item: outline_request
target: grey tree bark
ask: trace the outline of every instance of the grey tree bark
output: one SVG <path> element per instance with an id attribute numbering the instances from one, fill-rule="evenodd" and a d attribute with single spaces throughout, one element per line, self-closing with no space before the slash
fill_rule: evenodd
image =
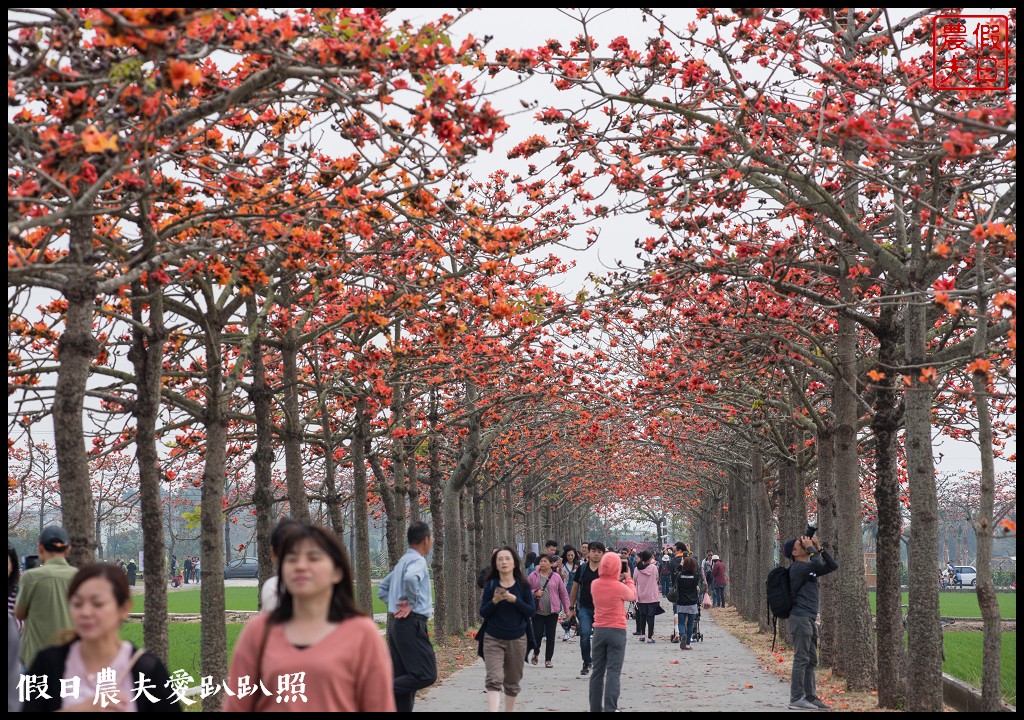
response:
<path id="1" fill-rule="evenodd" d="M 201 489 L 201 556 L 202 580 L 200 590 L 200 606 L 202 615 L 209 618 L 224 618 L 225 596 L 222 569 L 225 563 L 223 537 L 223 510 L 229 398 L 231 393 L 225 386 L 222 359 L 222 339 L 223 323 L 219 319 L 206 316 L 205 338 L 207 365 L 207 404 L 204 422 L 206 433 L 206 451 Z M 201 623 L 201 672 L 203 676 L 212 676 L 215 682 L 225 681 L 228 673 L 226 623 L 217 621 Z M 202 700 L 203 712 L 219 711 L 223 701 L 221 693 L 216 693 Z"/>
<path id="2" fill-rule="evenodd" d="M 96 544 L 94 523 L 95 511 L 90 479 L 83 424 L 84 400 L 91 364 L 100 346 L 91 332 L 97 288 L 94 269 L 86 263 L 85 256 L 92 251 L 93 220 L 91 215 L 76 215 L 70 219 L 68 256 L 64 262 L 66 279 L 62 291 L 67 306 L 64 318 L 64 329 L 57 346 L 59 360 L 53 406 L 54 442 L 62 507 L 76 510 L 63 513 L 63 523 L 71 545 L 68 561 L 75 566 L 83 566 L 94 561 Z"/>
<path id="3" fill-rule="evenodd" d="M 834 433 L 829 425 L 819 425 L 816 429 L 818 525 L 821 540 L 828 548 L 831 553 L 841 556 L 836 550 L 838 543 L 838 525 L 836 491 Z M 820 662 L 823 666 L 836 667 L 840 664 L 840 657 L 843 650 L 841 631 L 842 603 L 841 583 L 837 573 L 832 573 L 819 580 L 820 594 L 821 625 L 819 646 Z M 795 533 L 787 537 L 798 537 Z"/>
<path id="4" fill-rule="evenodd" d="M 907 691 L 907 709 L 916 712 L 941 712 L 943 708 L 941 670 L 942 635 L 939 606 L 939 590 L 936 580 L 936 550 L 938 546 L 938 504 L 934 476 L 934 464 L 931 431 L 931 410 L 934 392 L 931 384 L 920 377 L 920 372 L 927 364 L 928 320 L 928 303 L 925 299 L 929 288 L 924 286 L 917 295 L 908 287 L 904 339 L 905 365 L 910 376 L 910 386 L 905 388 L 906 424 L 905 443 L 906 461 L 910 492 L 909 605 L 913 610 L 908 617 L 908 656 L 914 660 L 908 664 Z M 914 253 L 920 256 L 925 251 L 915 244 Z"/>
<path id="5" fill-rule="evenodd" d="M 357 604 L 368 610 L 372 609 L 372 592 L 370 571 L 371 563 L 370 555 L 369 532 L 368 490 L 365 448 L 367 437 L 366 400 L 361 397 L 356 400 L 355 416 L 351 446 L 353 466 L 353 527 L 355 535 L 354 556 L 352 560 Z"/>
<path id="6" fill-rule="evenodd" d="M 875 384 L 875 401 L 871 427 L 874 439 L 876 487 L 875 498 L 878 517 L 876 603 L 876 634 L 878 645 L 878 701 L 881 708 L 897 709 L 904 706 L 906 695 L 906 655 L 901 611 L 900 558 L 902 523 L 898 469 L 898 435 L 902 422 L 896 387 L 899 364 L 899 350 L 898 307 L 892 304 L 885 304 L 880 309 L 876 335 L 879 342 L 878 367 L 886 376 Z"/>
<path id="7" fill-rule="evenodd" d="M 1001 630 L 1000 613 L 991 567 L 993 537 L 996 525 L 995 510 L 995 483 L 993 433 L 989 404 L 989 393 L 987 372 L 980 368 L 972 373 L 972 383 L 978 423 L 978 436 L 981 465 L 981 478 L 978 514 L 973 523 L 977 547 L 977 597 L 983 619 L 982 709 L 993 713 L 1001 710 Z M 976 359 L 984 359 L 987 351 L 988 304 L 984 289 L 985 282 L 985 255 L 980 240 L 976 246 L 978 270 L 977 285 L 977 325 L 973 348 Z"/>
<path id="8" fill-rule="evenodd" d="M 133 321 L 132 340 L 129 358 L 133 365 L 137 386 L 137 396 L 133 405 L 136 427 L 135 449 L 139 475 L 141 516 L 144 558 L 143 575 L 146 609 L 143 620 L 144 647 L 167 664 L 168 660 L 168 607 L 165 583 L 166 573 L 159 458 L 156 446 L 156 430 L 161 400 L 162 365 L 167 331 L 163 322 L 163 293 L 157 288 L 146 290 L 139 281 L 132 285 L 131 308 Z M 144 315 L 144 306 L 149 308 L 148 322 Z"/>
<path id="9" fill-rule="evenodd" d="M 253 503 L 256 514 L 256 535 L 258 563 L 258 582 L 260 589 L 275 572 L 270 550 L 270 539 L 273 523 L 273 492 L 272 474 L 273 454 L 272 391 L 267 383 L 263 355 L 264 347 L 258 331 L 253 341 L 252 356 L 252 380 L 249 394 L 253 407 L 256 443 L 252 457 L 254 469 Z M 247 322 L 251 328 L 259 322 L 255 298 L 251 295 L 246 308 Z"/>
<path id="10" fill-rule="evenodd" d="M 837 492 L 838 536 L 837 550 L 842 597 L 842 634 L 844 650 L 840 656 L 841 670 L 851 689 L 866 690 L 875 688 L 875 649 L 863 569 L 864 565 L 861 535 L 862 509 L 857 448 L 858 408 L 856 358 L 856 328 L 854 320 L 840 314 L 838 321 L 837 361 L 839 371 L 836 384 L 834 405 L 836 418 L 835 445 L 835 472 Z M 852 294 L 842 266 L 839 274 L 840 290 L 844 299 Z"/>
<path id="11" fill-rule="evenodd" d="M 309 520 L 310 516 L 302 462 L 301 446 L 303 439 L 299 405 L 299 380 L 297 366 L 297 356 L 299 348 L 298 329 L 290 326 L 285 332 L 282 344 L 282 368 L 284 424 L 283 433 L 285 452 L 285 472 L 290 516 L 298 520 Z M 290 301 L 289 288 L 283 287 L 282 302 L 286 303 Z"/>

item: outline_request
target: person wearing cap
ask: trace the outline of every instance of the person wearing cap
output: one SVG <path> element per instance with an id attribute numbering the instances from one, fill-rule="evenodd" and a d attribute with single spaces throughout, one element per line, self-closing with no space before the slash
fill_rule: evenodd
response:
<path id="1" fill-rule="evenodd" d="M 793 562 L 789 570 L 790 585 L 794 600 L 788 623 L 793 642 L 794 654 L 791 682 L 791 696 L 789 708 L 806 710 L 829 709 L 829 705 L 816 696 L 815 670 L 817 663 L 819 592 L 817 578 L 832 572 L 838 568 L 836 561 L 822 548 L 818 537 L 805 536 L 789 540 L 783 545 L 783 554 Z"/>
<path id="2" fill-rule="evenodd" d="M 69 538 L 61 526 L 47 526 L 41 533 L 38 543 L 38 550 L 41 566 L 24 572 L 15 603 L 15 614 L 18 619 L 25 621 L 20 648 L 21 659 L 25 667 L 30 667 L 38 654 L 43 648 L 62 642 L 61 634 L 73 628 L 68 606 L 68 588 L 77 570 L 68 564 L 66 557 L 70 548 Z"/>

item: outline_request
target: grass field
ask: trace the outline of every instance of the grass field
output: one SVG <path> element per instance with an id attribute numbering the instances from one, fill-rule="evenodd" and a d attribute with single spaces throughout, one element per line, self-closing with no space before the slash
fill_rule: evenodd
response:
<path id="1" fill-rule="evenodd" d="M 972 592 L 941 592 L 939 596 L 940 600 L 940 614 L 949 617 L 981 617 L 976 594 Z M 997 597 L 1002 618 L 1016 619 L 1016 593 L 998 593 Z M 869 599 L 872 614 L 876 611 L 876 598 L 874 592 L 869 592 Z M 903 605 L 908 605 L 908 593 L 903 592 L 901 601 Z"/>
<path id="2" fill-rule="evenodd" d="M 226 610 L 236 611 L 257 610 L 257 587 L 225 587 Z M 168 593 L 168 613 L 200 613 L 200 589 L 174 591 Z M 143 595 L 133 595 L 133 612 L 144 612 L 145 604 Z M 373 600 L 373 613 L 386 613 L 386 606 L 374 595 Z"/>
<path id="3" fill-rule="evenodd" d="M 943 664 L 943 671 L 980 688 L 981 684 L 982 649 L 983 634 L 979 632 L 947 632 L 943 634 L 946 659 Z M 1002 632 L 1001 684 L 1003 697 L 1006 702 L 1016 705 L 1016 632 Z"/>
<path id="4" fill-rule="evenodd" d="M 169 671 L 173 673 L 176 669 L 184 669 L 195 679 L 194 686 L 199 684 L 201 674 L 200 665 L 200 633 L 201 625 L 197 623 L 170 623 L 169 628 Z M 122 626 L 121 635 L 123 639 L 131 641 L 137 646 L 143 646 L 143 627 L 141 623 L 127 623 Z M 228 656 L 230 658 L 242 628 L 244 624 L 227 624 Z"/>

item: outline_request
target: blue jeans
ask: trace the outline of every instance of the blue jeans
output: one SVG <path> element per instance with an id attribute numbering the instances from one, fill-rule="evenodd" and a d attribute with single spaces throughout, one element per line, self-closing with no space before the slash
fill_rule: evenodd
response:
<path id="1" fill-rule="evenodd" d="M 594 609 L 578 606 L 577 611 L 577 617 L 579 624 L 579 630 L 580 646 L 583 663 L 588 666 L 593 664 L 593 659 L 591 653 L 591 642 L 593 631 Z"/>
<path id="2" fill-rule="evenodd" d="M 665 576 L 660 576 L 660 581 L 661 591 L 663 595 L 667 596 L 671 588 L 671 578 L 670 574 Z"/>
<path id="3" fill-rule="evenodd" d="M 714 600 L 713 605 L 716 607 L 725 607 L 725 594 L 726 586 L 714 586 Z"/>
<path id="4" fill-rule="evenodd" d="M 696 614 L 679 612 L 678 615 L 679 632 L 682 640 L 685 640 L 684 645 L 690 645 L 692 638 L 696 620 Z"/>

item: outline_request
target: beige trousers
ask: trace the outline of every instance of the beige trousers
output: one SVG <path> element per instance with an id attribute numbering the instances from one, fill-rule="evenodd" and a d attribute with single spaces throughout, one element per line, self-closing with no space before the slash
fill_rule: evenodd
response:
<path id="1" fill-rule="evenodd" d="M 515 697 L 520 693 L 520 684 L 524 671 L 524 658 L 527 647 L 527 639 L 525 635 L 513 640 L 505 640 L 496 638 L 485 632 L 483 644 L 483 650 L 486 672 L 485 688 L 489 691 L 503 691 L 506 696 Z"/>

